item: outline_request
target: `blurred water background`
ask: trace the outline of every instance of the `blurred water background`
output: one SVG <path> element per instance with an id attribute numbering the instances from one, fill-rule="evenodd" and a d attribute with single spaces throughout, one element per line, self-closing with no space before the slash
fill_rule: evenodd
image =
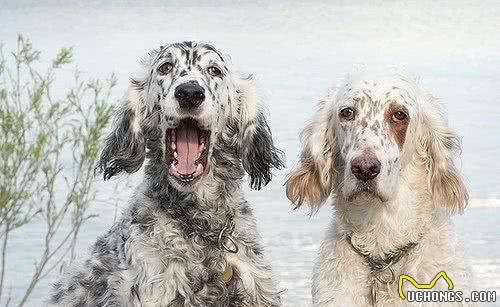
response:
<path id="1" fill-rule="evenodd" d="M 240 70 L 253 73 L 257 79 L 260 94 L 267 104 L 270 114 L 270 124 L 279 147 L 286 151 L 288 169 L 278 172 L 273 182 L 260 192 L 246 191 L 248 198 L 253 204 L 269 258 L 284 294 L 285 306 L 297 307 L 310 306 L 310 272 L 326 225 L 333 214 L 333 209 L 326 206 L 310 219 L 306 210 L 292 210 L 284 194 L 285 175 L 298 159 L 299 131 L 313 114 L 317 101 L 339 82 L 345 74 L 359 64 L 400 66 L 421 78 L 421 84 L 446 104 L 451 126 L 462 136 L 463 152 L 459 164 L 465 176 L 472 200 L 464 215 L 456 218 L 456 230 L 463 240 L 467 256 L 481 288 L 500 291 L 500 85 L 500 2 L 494 0 L 474 1 L 284 1 L 110 1 L 0 0 L 0 38 L 6 51 L 14 48 L 16 32 L 26 34 L 47 60 L 60 47 L 73 45 L 79 70 L 87 77 L 103 77 L 115 72 L 119 80 L 117 96 L 124 93 L 129 75 L 139 67 L 138 62 L 150 49 L 169 42 L 181 40 L 201 40 L 211 42 L 230 53 L 234 63 Z M 7 284 L 14 296 L 26 287 L 40 243 L 41 223 L 35 223 L 13 237 L 9 251 L 8 277 Z M 116 215 L 127 204 L 123 200 L 116 209 L 112 204 L 97 203 L 91 211 L 100 215 L 88 223 L 82 231 L 79 254 L 83 256 L 94 239 L 111 225 Z M 126 189 L 113 193 L 112 184 L 96 179 L 100 190 L 99 199 L 107 200 L 112 193 L 125 200 L 132 190 Z M 45 297 L 53 275 L 37 288 L 28 306 L 39 306 Z M 129 178 L 132 186 L 141 176 L 136 174 Z M 66 85 L 65 80 L 60 80 L 60 90 Z"/>

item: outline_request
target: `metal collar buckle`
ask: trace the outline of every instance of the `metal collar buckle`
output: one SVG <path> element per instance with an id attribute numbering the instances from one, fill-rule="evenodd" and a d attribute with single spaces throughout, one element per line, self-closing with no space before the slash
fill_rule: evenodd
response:
<path id="1" fill-rule="evenodd" d="M 232 235 L 233 232 L 235 227 L 234 222 L 228 220 L 223 228 L 220 232 L 218 238 L 218 244 L 220 249 L 223 249 L 230 253 L 236 254 L 239 250 L 239 248 L 235 240 Z"/>

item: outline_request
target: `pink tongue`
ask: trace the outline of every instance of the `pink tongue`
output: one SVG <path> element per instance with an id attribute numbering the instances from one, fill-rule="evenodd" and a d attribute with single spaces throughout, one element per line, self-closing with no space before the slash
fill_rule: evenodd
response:
<path id="1" fill-rule="evenodd" d="M 176 146 L 178 155 L 177 160 L 178 160 L 177 169 L 180 174 L 185 175 L 193 174 L 196 170 L 196 164 L 195 162 L 198 157 L 199 145 L 199 141 L 198 130 L 192 126 L 186 125 L 177 128 L 176 138 L 177 142 Z"/>

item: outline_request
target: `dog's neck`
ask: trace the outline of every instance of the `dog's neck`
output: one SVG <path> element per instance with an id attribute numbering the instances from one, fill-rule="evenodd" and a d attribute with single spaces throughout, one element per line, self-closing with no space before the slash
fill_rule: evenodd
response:
<path id="1" fill-rule="evenodd" d="M 150 210 L 161 212 L 167 217 L 176 221 L 187 237 L 192 238 L 198 238 L 215 249 L 222 250 L 221 240 L 231 236 L 235 225 L 236 216 L 239 212 L 238 207 L 241 202 L 241 195 L 238 183 L 225 183 L 217 178 L 213 178 L 210 172 L 204 180 L 197 183 L 196 188 L 191 192 L 180 191 L 172 184 L 167 180 L 160 186 L 153 184 L 151 178 L 146 178 L 143 184 L 146 197 L 151 200 L 151 205 Z M 152 215 L 146 212 L 145 215 Z"/>
<path id="2" fill-rule="evenodd" d="M 416 192 L 411 180 L 405 179 L 401 183 L 395 197 L 387 202 L 383 202 L 378 198 L 368 195 L 363 195 L 353 200 L 349 201 L 341 197 L 336 198 L 336 229 L 338 234 L 342 236 L 351 236 L 352 240 L 373 256 L 382 258 L 395 250 L 412 242 L 419 242 L 424 233 L 427 232 L 432 218 L 432 210 L 430 204 L 425 203 Z"/>
<path id="3" fill-rule="evenodd" d="M 145 167 L 145 179 L 144 183 L 147 195 L 159 207 L 164 210 L 166 214 L 171 215 L 195 226 L 205 226 L 210 223 L 210 229 L 223 228 L 226 222 L 234 216 L 242 199 L 241 186 L 241 180 L 243 176 L 243 171 L 239 159 L 226 155 L 221 155 L 217 152 L 213 152 L 211 157 L 210 166 L 207 173 L 195 183 L 190 191 L 182 191 L 173 184 L 163 161 L 150 159 Z M 217 164 L 227 166 L 222 168 L 217 168 Z"/>

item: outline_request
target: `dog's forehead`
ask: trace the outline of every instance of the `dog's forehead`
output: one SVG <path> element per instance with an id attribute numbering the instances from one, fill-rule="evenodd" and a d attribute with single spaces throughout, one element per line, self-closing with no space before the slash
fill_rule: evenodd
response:
<path id="1" fill-rule="evenodd" d="M 187 41 L 181 42 L 174 43 L 160 47 L 160 51 L 158 56 L 158 60 L 166 58 L 170 58 L 173 60 L 178 60 L 178 64 L 194 65 L 194 64 L 206 61 L 211 61 L 225 63 L 226 61 L 224 54 L 219 50 L 210 44 L 202 42 Z"/>
<path id="2" fill-rule="evenodd" d="M 414 99 L 414 85 L 406 79 L 398 76 L 388 75 L 390 76 L 374 77 L 365 76 L 358 78 L 352 78 L 347 81 L 344 86 L 344 99 L 350 101 L 353 105 L 361 110 L 365 109 L 366 110 L 375 109 L 382 111 L 385 107 L 395 103 L 409 108 L 413 105 Z"/>

